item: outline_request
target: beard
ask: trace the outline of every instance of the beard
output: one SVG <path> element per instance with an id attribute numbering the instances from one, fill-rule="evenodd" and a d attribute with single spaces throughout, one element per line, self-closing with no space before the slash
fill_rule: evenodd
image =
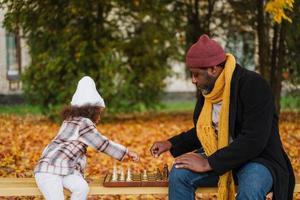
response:
<path id="1" fill-rule="evenodd" d="M 197 85 L 197 89 L 201 91 L 202 95 L 206 95 L 210 93 L 213 89 L 216 81 L 217 79 L 217 77 L 215 77 L 211 76 L 207 74 L 206 75 L 207 82 L 205 84 L 201 85 Z"/>

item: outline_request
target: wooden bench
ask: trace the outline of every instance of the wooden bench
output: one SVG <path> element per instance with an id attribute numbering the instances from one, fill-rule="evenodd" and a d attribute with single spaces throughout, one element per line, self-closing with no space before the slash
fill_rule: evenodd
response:
<path id="1" fill-rule="evenodd" d="M 113 188 L 103 187 L 103 177 L 98 179 L 93 179 L 89 184 L 90 190 L 89 195 L 122 195 L 129 194 L 133 195 L 152 194 L 168 194 L 168 187 L 143 187 L 142 189 L 139 187 L 123 187 Z M 0 178 L 0 196 L 37 196 L 42 195 L 36 185 L 34 178 Z M 216 193 L 218 188 L 214 187 L 205 187 L 197 189 L 196 193 Z M 296 184 L 294 192 L 300 192 L 300 177 L 296 177 Z"/>

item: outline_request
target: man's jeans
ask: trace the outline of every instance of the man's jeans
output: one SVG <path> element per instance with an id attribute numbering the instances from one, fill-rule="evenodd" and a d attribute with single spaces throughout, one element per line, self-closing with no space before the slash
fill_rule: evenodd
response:
<path id="1" fill-rule="evenodd" d="M 272 176 L 270 172 L 266 167 L 261 164 L 252 162 L 246 164 L 237 171 L 235 175 L 238 183 L 238 189 L 236 199 L 239 200 L 265 200 L 267 193 L 271 190 L 273 183 Z M 169 178 L 169 200 L 195 200 L 195 190 L 199 187 L 212 186 L 216 186 L 218 182 L 218 176 L 214 172 L 202 173 L 196 173 L 189 170 L 183 169 L 178 169 L 173 166 Z"/>

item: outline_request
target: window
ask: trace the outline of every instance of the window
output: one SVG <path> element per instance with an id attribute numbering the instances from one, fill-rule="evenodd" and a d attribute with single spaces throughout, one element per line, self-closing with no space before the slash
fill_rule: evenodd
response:
<path id="1" fill-rule="evenodd" d="M 16 90 L 20 89 L 20 85 L 21 65 L 21 58 L 20 39 L 18 35 L 18 34 L 11 33 L 7 32 L 6 35 L 6 50 L 7 70 L 7 79 L 9 82 L 9 89 L 12 90 Z"/>

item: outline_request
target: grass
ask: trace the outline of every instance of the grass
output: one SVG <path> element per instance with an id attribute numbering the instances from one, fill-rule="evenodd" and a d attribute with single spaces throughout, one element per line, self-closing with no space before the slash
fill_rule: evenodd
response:
<path id="1" fill-rule="evenodd" d="M 300 109 L 300 95 L 288 95 L 290 96 L 286 96 L 282 98 L 281 98 L 280 102 L 281 106 L 281 109 L 284 110 L 298 111 L 299 113 Z"/>
<path id="2" fill-rule="evenodd" d="M 173 112 L 178 112 L 193 111 L 193 110 L 195 106 L 196 101 L 184 101 L 180 102 L 172 101 L 164 101 L 166 102 L 162 102 L 160 106 L 158 106 L 156 112 L 162 112 L 166 113 Z"/>
<path id="3" fill-rule="evenodd" d="M 196 102 L 190 101 L 175 102 L 171 101 L 164 101 L 166 102 L 163 102 L 159 105 L 157 105 L 153 112 L 158 113 L 162 112 L 162 113 L 183 112 L 193 111 Z M 0 114 L 8 114 L 21 115 L 19 116 L 26 115 L 42 115 L 42 111 L 40 107 L 38 106 L 32 105 L 23 104 L 19 105 L 0 105 Z M 109 107 L 108 110 L 109 112 Z"/>
<path id="4" fill-rule="evenodd" d="M 6 114 L 23 115 L 42 115 L 42 111 L 41 111 L 40 107 L 33 105 L 22 104 L 18 105 L 0 105 L 0 114 Z"/>
<path id="5" fill-rule="evenodd" d="M 182 102 L 174 101 L 165 101 L 158 105 L 155 110 L 150 112 L 159 113 L 164 113 L 185 112 L 193 112 L 193 111 L 196 101 L 180 101 Z M 42 115 L 42 112 L 39 106 L 23 104 L 21 105 L 0 105 L 0 114 L 4 114 L 25 115 Z M 290 96 L 282 97 L 281 100 L 281 110 L 284 111 L 288 110 L 289 111 L 300 111 L 300 97 L 299 95 L 295 95 L 291 96 L 290 94 Z"/>

